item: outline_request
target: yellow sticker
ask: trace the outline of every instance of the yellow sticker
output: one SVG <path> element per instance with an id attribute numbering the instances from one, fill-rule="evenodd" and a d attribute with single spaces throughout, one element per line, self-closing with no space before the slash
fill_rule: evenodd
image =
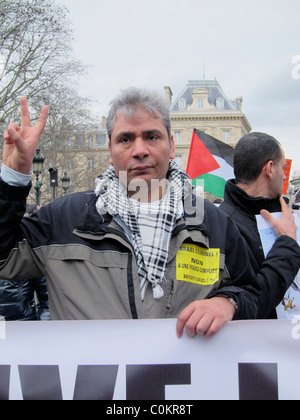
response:
<path id="1" fill-rule="evenodd" d="M 183 244 L 178 252 L 176 256 L 176 276 L 177 280 L 203 285 L 212 285 L 219 281 L 220 261 L 220 249 L 211 249 L 203 248 L 193 244 Z"/>

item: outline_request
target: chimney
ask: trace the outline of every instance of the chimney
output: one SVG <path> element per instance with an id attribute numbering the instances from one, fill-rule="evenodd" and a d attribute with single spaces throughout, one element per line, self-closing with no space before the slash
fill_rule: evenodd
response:
<path id="1" fill-rule="evenodd" d="M 237 97 L 236 100 L 237 105 L 237 109 L 242 112 L 242 109 L 243 97 Z"/>
<path id="2" fill-rule="evenodd" d="M 165 86 L 164 88 L 165 92 L 165 98 L 168 105 L 170 107 L 172 103 L 172 99 L 173 93 L 170 87 L 169 86 Z"/>
<path id="3" fill-rule="evenodd" d="M 101 121 L 102 129 L 106 129 L 107 118 L 104 116 L 103 115 Z"/>

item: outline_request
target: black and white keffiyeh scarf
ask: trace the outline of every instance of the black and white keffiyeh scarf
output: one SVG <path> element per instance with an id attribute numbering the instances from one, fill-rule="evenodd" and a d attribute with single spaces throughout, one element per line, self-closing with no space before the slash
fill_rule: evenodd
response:
<path id="1" fill-rule="evenodd" d="M 152 283 L 153 295 L 155 299 L 159 299 L 164 295 L 163 290 L 160 285 L 164 279 L 169 251 L 170 241 L 173 229 L 184 198 L 184 192 L 187 185 L 191 186 L 191 180 L 179 167 L 174 161 L 171 160 L 167 176 L 168 184 L 167 192 L 161 200 L 153 203 L 142 203 L 137 200 L 129 198 L 126 190 L 115 173 L 114 167 L 110 165 L 107 171 L 100 177 L 96 181 L 96 188 L 95 192 L 98 197 L 96 207 L 99 213 L 107 212 L 113 216 L 117 215 L 130 230 L 132 235 L 131 240 L 134 249 L 139 277 L 142 299 L 144 299 L 145 292 L 149 282 Z"/>

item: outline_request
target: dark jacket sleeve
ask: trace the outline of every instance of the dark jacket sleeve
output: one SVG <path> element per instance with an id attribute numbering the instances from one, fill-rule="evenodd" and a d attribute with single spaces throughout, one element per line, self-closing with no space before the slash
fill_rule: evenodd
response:
<path id="1" fill-rule="evenodd" d="M 7 184 L 0 179 L 0 260 L 5 260 L 18 242 L 22 241 L 23 235 L 20 227 L 21 221 L 26 210 L 26 199 L 29 193 L 31 187 L 31 183 L 26 187 L 14 187 Z"/>
<path id="2" fill-rule="evenodd" d="M 26 198 L 30 191 L 31 183 L 26 187 L 14 187 L 7 184 L 0 179 L 0 278 L 7 280 L 13 280 L 18 281 L 27 278 L 39 278 L 44 276 L 44 266 L 42 262 L 38 260 L 36 255 L 32 249 L 34 246 L 34 239 L 37 238 L 39 243 L 44 239 L 51 236 L 50 225 L 47 221 L 48 213 L 39 224 L 33 223 L 28 219 L 23 217 L 26 209 Z"/>
<path id="3" fill-rule="evenodd" d="M 225 250 L 225 263 L 230 279 L 230 281 L 225 282 L 220 288 L 209 295 L 210 298 L 222 295 L 225 295 L 232 298 L 236 301 L 238 307 L 233 320 L 252 319 L 258 319 L 258 306 L 261 295 L 261 289 L 258 278 L 256 275 L 250 262 L 249 256 L 246 244 L 244 240 L 233 221 L 227 215 L 226 217 L 227 226 Z"/>
<path id="4" fill-rule="evenodd" d="M 300 268 L 300 248 L 297 242 L 291 238 L 286 236 L 282 236 L 277 239 L 266 260 L 264 255 L 259 234 L 256 223 L 255 216 L 249 214 L 230 204 L 230 200 L 223 202 L 220 208 L 233 219 L 237 226 L 246 243 L 250 257 L 251 263 L 258 276 L 262 293 L 259 302 L 259 310 L 258 319 L 276 318 L 276 308 L 281 302 L 286 292 L 293 282 Z"/>
<path id="5" fill-rule="evenodd" d="M 282 236 L 278 238 L 263 264 L 257 273 L 255 271 L 251 263 L 250 252 L 245 240 L 240 233 L 232 218 L 228 224 L 226 254 L 226 266 L 230 275 L 231 281 L 229 285 L 224 285 L 220 291 L 213 294 L 225 294 L 235 299 L 239 307 L 234 319 L 249 319 L 253 318 L 262 319 L 267 318 L 268 316 L 281 301 L 286 291 L 290 286 L 298 272 L 300 263 L 300 248 L 296 241 L 291 238 L 286 236 Z"/>

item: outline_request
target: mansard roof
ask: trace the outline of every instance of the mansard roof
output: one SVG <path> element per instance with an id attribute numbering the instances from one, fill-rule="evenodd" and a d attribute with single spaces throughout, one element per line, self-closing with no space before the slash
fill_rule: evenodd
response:
<path id="1" fill-rule="evenodd" d="M 222 99 L 224 105 L 221 109 L 226 111 L 236 111 L 240 109 L 237 100 L 231 100 L 226 96 L 217 80 L 193 80 L 188 82 L 186 86 L 177 98 L 171 105 L 170 111 L 183 111 L 179 104 L 180 100 L 185 100 L 187 106 L 192 105 L 193 101 L 192 93 L 208 92 L 208 101 L 210 105 L 215 107 L 216 110 L 221 110 L 217 105 L 217 100 Z"/>

